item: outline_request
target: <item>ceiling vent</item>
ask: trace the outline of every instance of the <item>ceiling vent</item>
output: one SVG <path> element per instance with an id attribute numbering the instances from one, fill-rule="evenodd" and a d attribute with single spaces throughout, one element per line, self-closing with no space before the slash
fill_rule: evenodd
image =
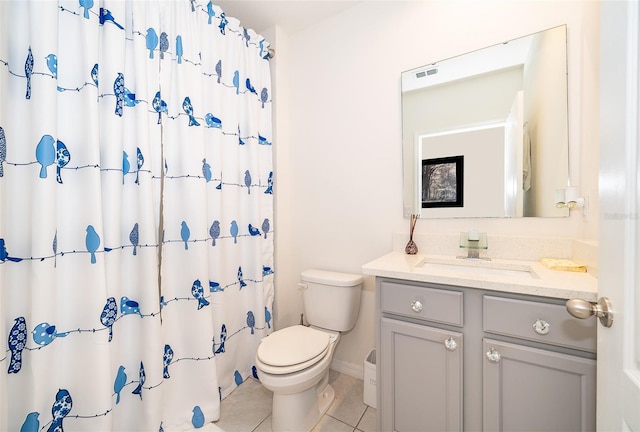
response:
<path id="1" fill-rule="evenodd" d="M 416 78 L 422 78 L 436 74 L 438 71 L 438 69 L 437 68 L 433 68 L 431 69 L 420 71 L 415 73 Z"/>

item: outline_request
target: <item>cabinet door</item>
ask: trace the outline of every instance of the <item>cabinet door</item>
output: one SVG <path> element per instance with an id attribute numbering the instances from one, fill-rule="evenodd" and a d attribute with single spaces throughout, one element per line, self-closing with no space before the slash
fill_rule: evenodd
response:
<path id="1" fill-rule="evenodd" d="M 596 387 L 596 361 L 575 356 L 492 340 L 484 338 L 483 389 L 483 423 L 485 432 L 492 431 L 595 431 Z"/>
<path id="2" fill-rule="evenodd" d="M 380 330 L 382 356 L 378 365 L 380 369 L 381 413 L 380 431 L 414 432 L 443 431 L 462 431 L 462 334 L 386 318 L 382 318 Z"/>

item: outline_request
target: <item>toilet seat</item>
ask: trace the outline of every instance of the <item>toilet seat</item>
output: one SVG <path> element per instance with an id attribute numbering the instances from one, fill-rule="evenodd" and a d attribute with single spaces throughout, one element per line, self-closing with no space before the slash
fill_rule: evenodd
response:
<path id="1" fill-rule="evenodd" d="M 260 363 L 259 368 L 266 373 L 277 374 L 285 374 L 297 372 L 313 365 L 323 358 L 328 352 L 332 338 L 331 334 L 310 327 L 296 325 L 279 330 L 264 338 L 258 348 L 256 360 Z"/>

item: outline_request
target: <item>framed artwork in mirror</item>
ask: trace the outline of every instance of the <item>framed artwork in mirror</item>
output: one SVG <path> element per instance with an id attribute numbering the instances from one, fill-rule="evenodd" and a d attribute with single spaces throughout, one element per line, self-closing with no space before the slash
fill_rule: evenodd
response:
<path id="1" fill-rule="evenodd" d="M 464 155 L 456 156 L 426 159 L 422 159 L 422 174 L 421 178 L 422 182 L 422 208 L 447 207 L 463 207 Z"/>

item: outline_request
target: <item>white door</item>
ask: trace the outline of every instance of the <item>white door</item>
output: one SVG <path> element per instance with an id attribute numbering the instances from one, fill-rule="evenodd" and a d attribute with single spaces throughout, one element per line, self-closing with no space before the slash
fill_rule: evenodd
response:
<path id="1" fill-rule="evenodd" d="M 523 120 L 523 91 L 518 91 L 514 99 L 510 111 L 505 123 L 504 154 L 504 201 L 505 217 L 523 217 L 523 193 L 526 188 L 524 179 L 525 175 L 523 171 L 524 161 L 527 161 L 527 174 L 530 174 L 530 152 L 525 155 L 524 150 L 525 140 L 529 140 L 528 133 L 525 135 Z M 531 146 L 526 145 L 528 152 Z"/>
<path id="2" fill-rule="evenodd" d="M 600 249 L 599 264 L 599 296 L 610 298 L 614 315 L 611 328 L 598 325 L 598 370 L 597 427 L 599 431 L 629 431 L 640 432 L 640 181 L 639 132 L 640 116 L 639 67 L 640 7 L 637 0 L 623 1 L 601 1 L 601 83 L 600 104 L 601 108 L 599 202 Z"/>

